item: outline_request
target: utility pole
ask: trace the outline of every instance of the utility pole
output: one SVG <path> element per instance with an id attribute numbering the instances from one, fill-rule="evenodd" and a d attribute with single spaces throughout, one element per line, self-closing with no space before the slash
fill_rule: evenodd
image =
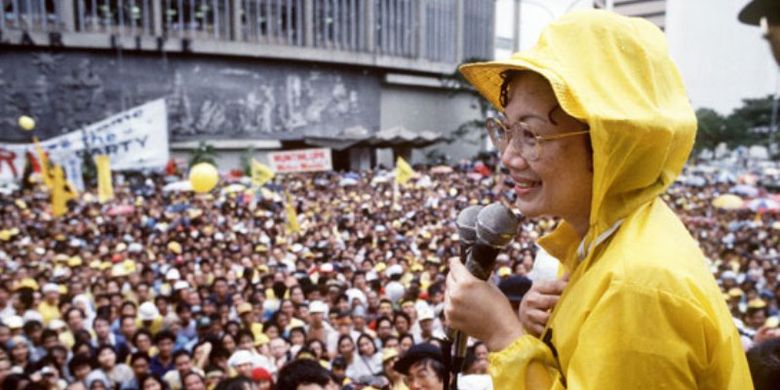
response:
<path id="1" fill-rule="evenodd" d="M 519 52 L 521 49 L 520 37 L 521 11 L 521 0 L 514 0 L 514 4 L 513 23 L 513 33 L 512 37 L 513 41 L 512 44 L 513 48 L 512 52 Z"/>
<path id="2" fill-rule="evenodd" d="M 767 150 L 769 151 L 770 159 L 773 155 L 773 153 L 780 155 L 780 148 L 774 143 L 778 129 L 777 127 L 778 115 L 778 106 L 780 102 L 780 95 L 778 92 L 780 85 L 780 76 L 776 72 L 776 77 L 775 90 L 773 96 L 772 103 L 772 107 L 771 118 L 768 135 L 768 139 Z"/>

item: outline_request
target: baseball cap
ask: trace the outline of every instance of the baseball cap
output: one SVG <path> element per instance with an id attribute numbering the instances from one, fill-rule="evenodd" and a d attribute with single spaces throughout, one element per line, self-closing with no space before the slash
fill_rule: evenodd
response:
<path id="1" fill-rule="evenodd" d="M 243 302 L 237 306 L 236 311 L 238 315 L 241 315 L 252 311 L 252 305 L 247 302 Z"/>
<path id="2" fill-rule="evenodd" d="M 142 321 L 151 321 L 155 319 L 159 314 L 157 307 L 151 302 L 146 302 L 142 303 L 139 307 L 138 312 L 139 316 Z"/>
<path id="3" fill-rule="evenodd" d="M 327 311 L 327 307 L 324 302 L 320 301 L 312 301 L 309 305 L 309 313 L 313 314 L 314 313 L 326 313 Z"/>
<path id="4" fill-rule="evenodd" d="M 393 348 L 385 348 L 382 352 L 382 362 L 384 363 L 391 359 L 395 358 L 395 357 L 399 356 L 399 353 L 397 349 Z"/>
<path id="5" fill-rule="evenodd" d="M 255 367 L 251 372 L 252 380 L 256 381 L 260 382 L 259 381 L 263 380 L 272 381 L 273 379 L 270 373 L 265 369 L 261 367 Z"/>
<path id="6" fill-rule="evenodd" d="M 252 364 L 252 355 L 249 351 L 245 350 L 238 350 L 232 354 L 229 360 L 230 366 L 235 367 L 245 364 Z"/>

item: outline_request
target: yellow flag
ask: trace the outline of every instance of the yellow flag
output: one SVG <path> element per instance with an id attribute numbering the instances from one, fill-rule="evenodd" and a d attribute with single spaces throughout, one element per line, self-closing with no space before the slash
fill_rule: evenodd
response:
<path id="1" fill-rule="evenodd" d="M 285 207 L 287 219 L 287 230 L 291 233 L 296 233 L 300 231 L 300 227 L 295 209 L 292 204 L 292 199 L 289 193 L 286 193 L 286 198 Z"/>
<path id="2" fill-rule="evenodd" d="M 97 170 L 98 192 L 98 199 L 100 203 L 104 203 L 114 198 L 110 164 L 110 159 L 108 155 L 98 155 L 94 157 Z"/>
<path id="3" fill-rule="evenodd" d="M 48 157 L 41 146 L 37 137 L 34 137 L 33 140 L 40 167 L 41 172 L 40 173 L 45 185 L 51 190 L 53 185 L 49 170 L 49 162 Z"/>
<path id="4" fill-rule="evenodd" d="M 252 176 L 252 184 L 257 187 L 260 187 L 269 181 L 274 178 L 274 173 L 271 168 L 253 159 L 252 162 L 251 172 Z"/>
<path id="5" fill-rule="evenodd" d="M 75 199 L 77 196 L 72 187 L 65 179 L 63 170 L 60 165 L 55 165 L 51 170 L 51 177 L 50 177 L 52 185 L 51 190 L 51 195 L 52 213 L 55 217 L 63 215 L 67 212 L 67 202 L 72 199 Z"/>
<path id="6" fill-rule="evenodd" d="M 409 164 L 402 157 L 398 157 L 396 165 L 396 182 L 400 184 L 404 184 L 410 180 L 413 176 L 415 172 Z"/>

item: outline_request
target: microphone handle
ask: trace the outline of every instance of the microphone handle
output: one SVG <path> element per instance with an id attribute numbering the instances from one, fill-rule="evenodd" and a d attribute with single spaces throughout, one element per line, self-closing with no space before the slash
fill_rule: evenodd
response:
<path id="1" fill-rule="evenodd" d="M 487 280 L 492 272 L 495 264 L 495 259 L 500 249 L 478 242 L 464 250 L 461 246 L 461 259 L 465 258 L 465 265 L 471 274 L 481 280 Z M 462 332 L 449 328 L 448 335 L 454 346 L 454 356 L 452 362 L 453 371 L 456 375 L 462 371 L 463 365 L 467 351 L 467 346 L 468 336 Z"/>
<path id="2" fill-rule="evenodd" d="M 497 248 L 477 242 L 471 247 L 464 263 L 469 272 L 478 279 L 485 281 L 489 278 L 495 265 L 495 260 L 501 248 Z"/>

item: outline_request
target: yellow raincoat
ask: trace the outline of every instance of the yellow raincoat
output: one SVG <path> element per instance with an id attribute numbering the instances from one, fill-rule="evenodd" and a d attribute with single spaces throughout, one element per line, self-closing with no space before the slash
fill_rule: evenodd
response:
<path id="1" fill-rule="evenodd" d="M 753 389 L 747 362 L 729 312 L 698 245 L 659 196 L 673 182 L 687 160 L 695 138 L 696 121 L 679 74 L 668 55 L 665 38 L 657 28 L 643 19 L 628 18 L 602 11 L 582 11 L 568 14 L 546 28 L 534 49 L 516 54 L 509 60 L 465 65 L 460 70 L 481 94 L 499 108 L 500 73 L 508 69 L 535 71 L 547 78 L 563 110 L 589 124 L 593 153 L 593 191 L 589 230 L 582 241 L 566 222 L 538 242 L 571 273 L 570 281 L 550 319 L 542 340 L 525 334 L 503 350 L 489 356 L 495 389 L 569 388 L 574 389 Z M 529 370 L 545 373 L 536 384 L 526 383 Z"/>

